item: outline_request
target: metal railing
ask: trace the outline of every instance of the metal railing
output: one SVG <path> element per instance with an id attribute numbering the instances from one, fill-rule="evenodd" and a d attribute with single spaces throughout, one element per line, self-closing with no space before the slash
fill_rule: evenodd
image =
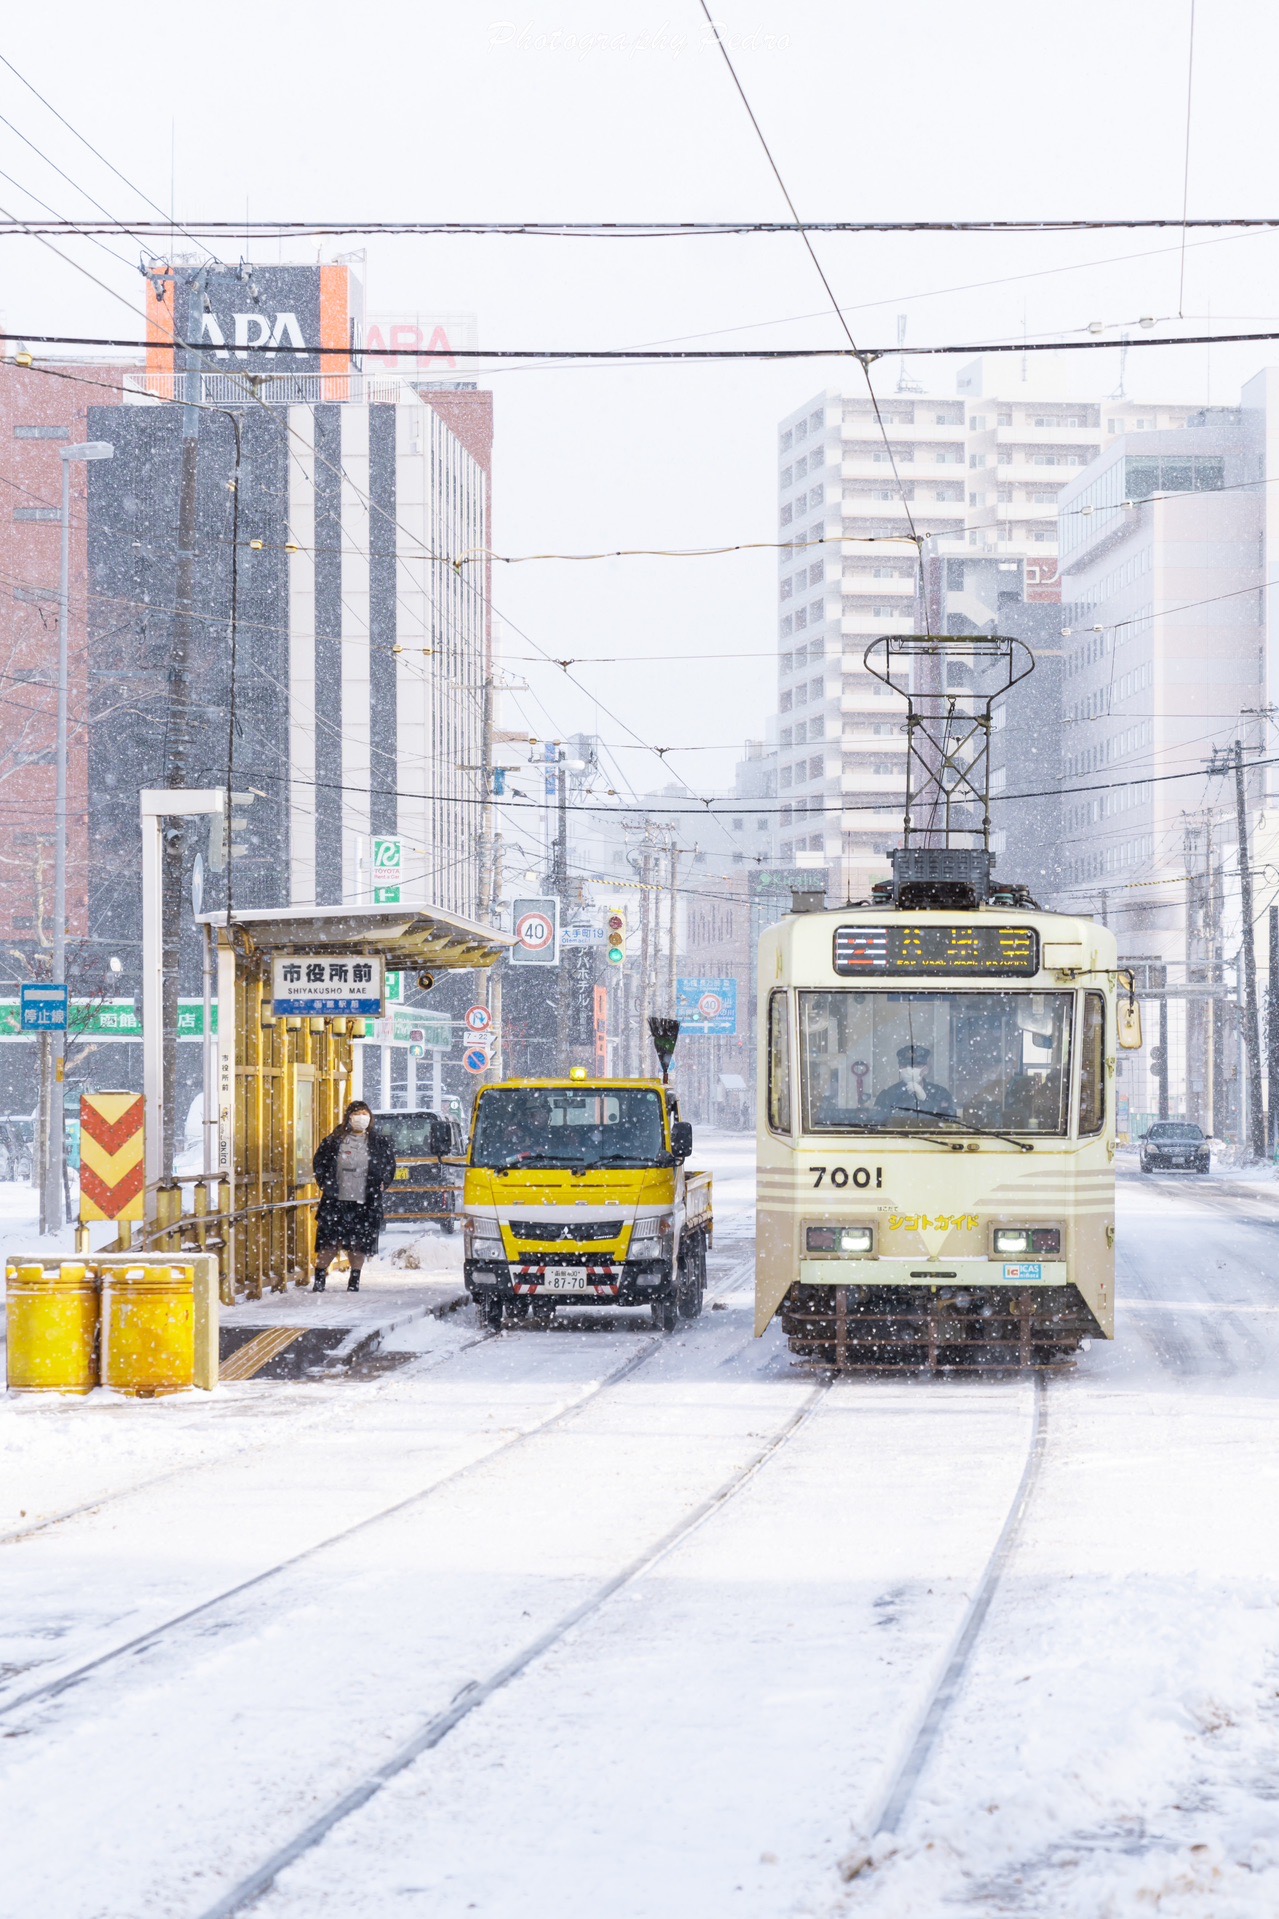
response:
<path id="1" fill-rule="evenodd" d="M 154 1217 L 144 1222 L 121 1222 L 115 1243 L 95 1249 L 99 1253 L 158 1252 L 165 1253 L 208 1252 L 218 1259 L 220 1300 L 224 1306 L 234 1305 L 238 1296 L 258 1300 L 267 1292 L 308 1284 L 313 1263 L 314 1217 L 321 1196 L 314 1190 L 281 1200 L 266 1200 L 231 1208 L 232 1182 L 224 1172 L 208 1174 L 180 1175 L 145 1188 L 154 1198 Z M 89 1252 L 88 1227 L 77 1228 L 77 1252 Z M 442 1219 L 452 1215 L 451 1209 L 414 1214 L 414 1219 Z M 465 1158 L 447 1155 L 438 1162 L 441 1167 L 464 1167 Z M 184 1204 L 184 1191 L 191 1188 L 190 1205 Z"/>

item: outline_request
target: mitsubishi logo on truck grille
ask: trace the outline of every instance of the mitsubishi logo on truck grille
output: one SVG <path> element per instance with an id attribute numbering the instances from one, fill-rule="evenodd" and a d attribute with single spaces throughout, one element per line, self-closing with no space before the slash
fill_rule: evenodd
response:
<path id="1" fill-rule="evenodd" d="M 513 1236 L 518 1240 L 531 1240 L 544 1243 L 559 1241 L 592 1242 L 615 1240 L 620 1236 L 623 1224 L 622 1219 L 590 1221 L 518 1220 L 513 1219 L 508 1223 Z"/>

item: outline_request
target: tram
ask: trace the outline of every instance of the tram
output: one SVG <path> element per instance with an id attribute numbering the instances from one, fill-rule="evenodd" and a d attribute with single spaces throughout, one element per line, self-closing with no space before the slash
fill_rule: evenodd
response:
<path id="1" fill-rule="evenodd" d="M 795 912 L 763 934 L 760 950 L 758 1185 L 756 1332 L 779 1312 L 792 1351 L 841 1367 L 1049 1362 L 1114 1331 L 1115 1072 L 1117 1033 L 1117 952 L 1113 934 L 1093 921 L 1002 903 L 998 894 L 962 910 L 875 902 L 868 908 Z"/>

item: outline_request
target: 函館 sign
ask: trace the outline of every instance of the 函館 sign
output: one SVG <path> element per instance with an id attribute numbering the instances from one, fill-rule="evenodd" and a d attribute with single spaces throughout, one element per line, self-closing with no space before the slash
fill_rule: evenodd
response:
<path id="1" fill-rule="evenodd" d="M 349 1015 L 380 1018 L 383 1011 L 383 963 L 381 958 L 356 955 L 304 954 L 273 958 L 273 1008 L 277 1016 L 341 1017 Z"/>

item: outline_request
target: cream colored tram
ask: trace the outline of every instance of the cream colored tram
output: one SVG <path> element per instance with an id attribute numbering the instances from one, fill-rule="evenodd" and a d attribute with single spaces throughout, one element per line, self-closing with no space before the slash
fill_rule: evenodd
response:
<path id="1" fill-rule="evenodd" d="M 1095 922 L 1036 910 L 902 911 L 881 907 L 797 912 L 763 933 L 760 949 L 756 1333 L 780 1313 L 792 1351 L 837 1367 L 1045 1363 L 1074 1351 L 1084 1337 L 1114 1337 L 1116 943 L 1110 931 Z"/>

